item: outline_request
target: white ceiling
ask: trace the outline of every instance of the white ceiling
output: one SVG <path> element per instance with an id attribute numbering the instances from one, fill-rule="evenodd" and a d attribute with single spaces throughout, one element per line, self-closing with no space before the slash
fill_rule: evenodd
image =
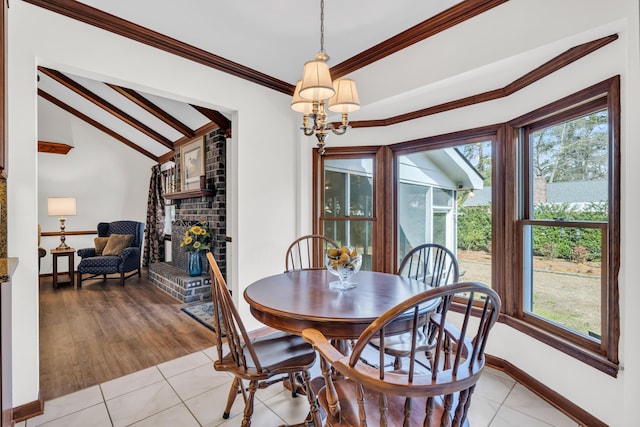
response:
<path id="1" fill-rule="evenodd" d="M 320 0 L 182 0 L 178 2 L 166 0 L 82 0 L 78 2 L 174 38 L 292 85 L 301 77 L 304 62 L 313 58 L 320 48 Z M 380 119 L 433 105 L 441 91 L 457 96 L 461 85 L 456 83 L 455 76 L 468 71 L 468 66 L 478 69 L 487 64 L 473 59 L 479 49 L 474 43 L 486 47 L 486 41 L 459 40 L 457 47 L 437 45 L 437 35 L 393 55 L 361 68 L 349 75 L 357 81 L 362 108 L 352 119 L 361 120 Z M 420 23 L 461 2 L 457 0 L 325 0 L 325 50 L 331 57 L 329 65 L 334 66 Z M 39 88 L 104 125 L 156 156 L 161 156 L 171 150 L 115 117 L 40 72 Z M 173 141 L 183 136 L 103 83 L 67 74 L 71 78 Z M 210 121 L 191 107 L 173 100 L 141 94 L 194 130 Z M 473 18 L 461 25 L 474 25 Z M 425 61 L 425 44 L 430 51 Z M 47 134 L 46 129 L 39 129 L 40 134 Z M 432 91 L 428 97 L 423 95 L 427 91 Z"/>
<path id="2" fill-rule="evenodd" d="M 294 85 L 301 76 L 303 63 L 313 58 L 320 48 L 320 0 L 130 0 L 124 1 L 102 0 L 81 0 L 80 2 L 174 38 Z M 329 64 L 333 66 L 415 25 L 460 2 L 459 0 L 325 0 L 325 50 L 331 57 Z"/>

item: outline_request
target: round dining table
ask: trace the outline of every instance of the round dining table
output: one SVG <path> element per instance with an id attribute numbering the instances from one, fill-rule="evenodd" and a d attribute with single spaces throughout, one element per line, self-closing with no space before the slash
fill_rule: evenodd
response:
<path id="1" fill-rule="evenodd" d="M 328 339 L 339 340 L 355 339 L 377 318 L 391 308 L 417 293 L 430 289 L 425 283 L 393 274 L 365 271 L 361 271 L 350 278 L 356 286 L 346 290 L 337 290 L 330 287 L 329 283 L 338 279 L 326 270 L 303 270 L 282 273 L 261 279 L 249 285 L 244 292 L 244 298 L 248 302 L 252 315 L 263 324 L 279 330 L 298 335 L 306 328 L 314 328 L 320 330 Z M 434 303 L 434 307 L 424 307 L 425 311 L 432 311 L 438 303 Z"/>

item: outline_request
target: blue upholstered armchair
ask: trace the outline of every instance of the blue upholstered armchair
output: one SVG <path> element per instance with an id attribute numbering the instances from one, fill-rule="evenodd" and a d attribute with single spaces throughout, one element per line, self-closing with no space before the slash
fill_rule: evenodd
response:
<path id="1" fill-rule="evenodd" d="M 97 227 L 98 237 L 95 241 L 97 246 L 93 248 L 78 249 L 77 253 L 82 258 L 77 268 L 78 287 L 81 287 L 83 274 L 92 274 L 88 279 L 102 275 L 104 280 L 108 279 L 107 274 L 119 274 L 120 285 L 124 286 L 124 280 L 134 275 L 136 270 L 139 278 L 141 276 L 141 249 L 143 241 L 144 223 L 132 221 L 117 221 L 108 223 L 99 223 Z M 124 247 L 118 248 L 117 243 Z M 128 235 L 132 236 L 129 242 Z M 134 271 L 128 275 L 124 274 Z"/>

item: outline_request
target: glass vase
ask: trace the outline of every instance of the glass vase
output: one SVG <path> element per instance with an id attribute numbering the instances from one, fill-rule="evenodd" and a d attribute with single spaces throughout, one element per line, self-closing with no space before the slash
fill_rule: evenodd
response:
<path id="1" fill-rule="evenodd" d="M 202 264 L 201 257 L 199 252 L 191 252 L 189 258 L 188 267 L 188 271 L 189 275 L 193 277 L 202 275 Z"/>

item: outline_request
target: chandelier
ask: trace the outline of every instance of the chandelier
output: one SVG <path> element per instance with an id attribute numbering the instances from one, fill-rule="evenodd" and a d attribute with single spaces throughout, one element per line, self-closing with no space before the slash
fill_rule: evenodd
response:
<path id="1" fill-rule="evenodd" d="M 324 50 L 324 0 L 320 0 L 320 52 L 315 55 L 314 59 L 304 64 L 303 77 L 297 82 L 290 107 L 295 111 L 303 114 L 303 125 L 301 129 L 307 137 L 315 134 L 318 141 L 319 154 L 324 155 L 326 137 L 330 131 L 337 135 L 342 135 L 350 128 L 348 120 L 348 112 L 357 111 L 360 107 L 355 82 L 350 79 L 343 78 L 332 81 L 328 64 L 329 57 Z M 327 123 L 327 109 L 333 112 L 342 113 L 342 118 L 340 124 L 336 126 L 332 123 Z"/>

